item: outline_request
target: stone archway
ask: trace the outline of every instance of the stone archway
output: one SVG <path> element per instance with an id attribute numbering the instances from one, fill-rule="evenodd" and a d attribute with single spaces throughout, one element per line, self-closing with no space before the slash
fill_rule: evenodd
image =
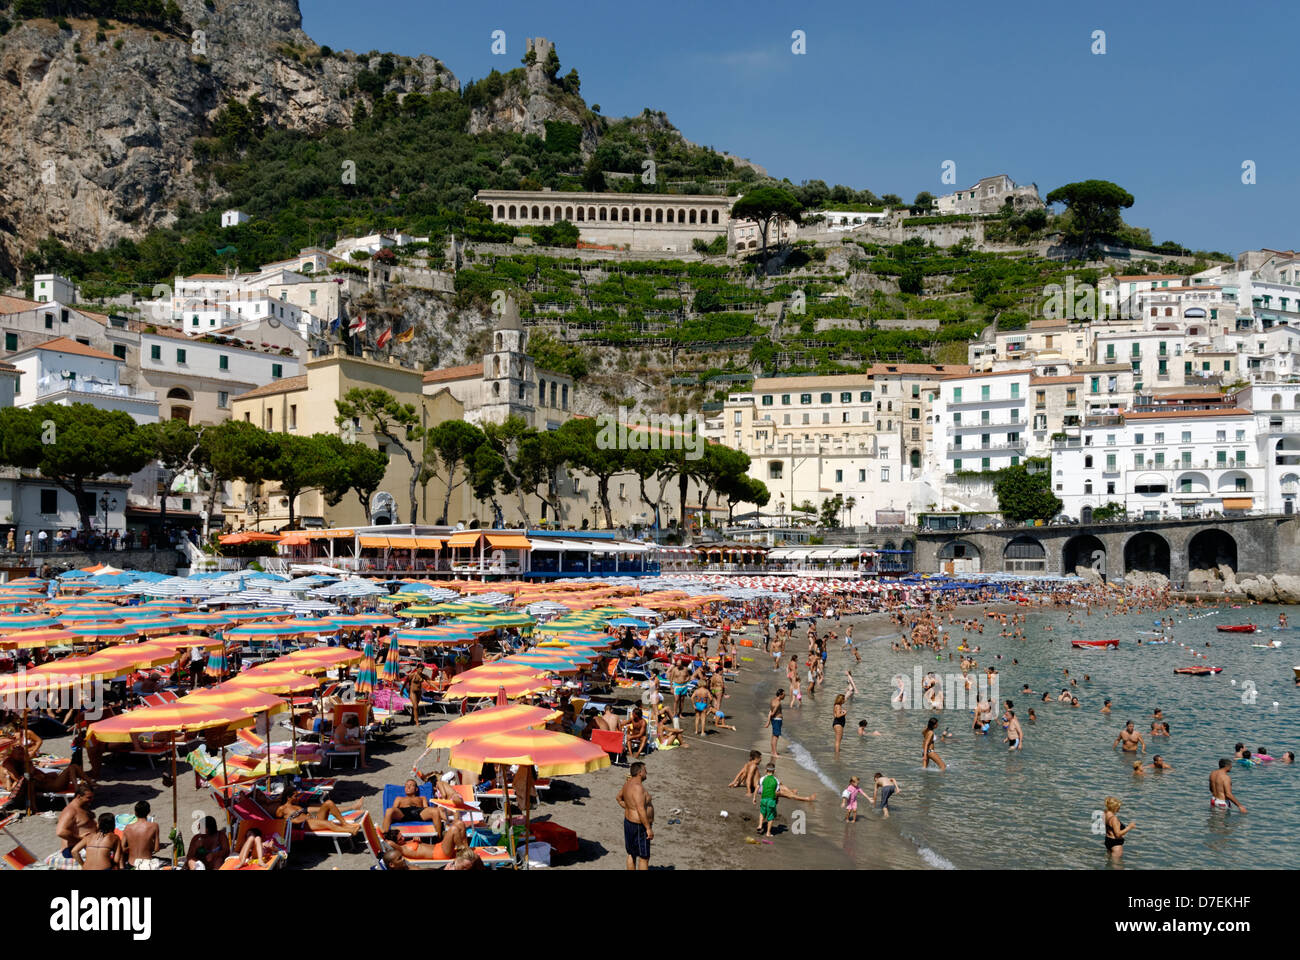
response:
<path id="1" fill-rule="evenodd" d="M 1025 536 L 1018 536 L 1007 543 L 1003 553 L 1003 569 L 1007 572 L 1046 572 L 1047 566 L 1046 551 L 1041 542 L 1033 537 Z"/>
<path id="2" fill-rule="evenodd" d="M 955 539 L 944 543 L 937 553 L 941 572 L 948 572 L 957 574 L 966 573 L 976 573 L 981 571 L 981 554 L 979 548 L 968 540 Z"/>
<path id="3" fill-rule="evenodd" d="M 1167 539 L 1153 532 L 1147 531 L 1132 536 L 1125 544 L 1124 551 L 1125 573 L 1140 572 L 1155 572 L 1170 577 L 1170 549 Z"/>
<path id="4" fill-rule="evenodd" d="M 1238 549 L 1236 541 L 1231 535 L 1220 529 L 1208 529 L 1201 531 L 1191 538 L 1188 545 L 1188 570 L 1213 569 L 1225 564 L 1235 573 L 1237 569 L 1238 557 Z"/>
<path id="5" fill-rule="evenodd" d="M 1078 567 L 1085 567 L 1104 577 L 1107 572 L 1107 551 L 1105 545 L 1098 537 L 1091 535 L 1078 535 L 1067 540 L 1062 550 L 1062 572 L 1066 575 L 1074 575 Z"/>

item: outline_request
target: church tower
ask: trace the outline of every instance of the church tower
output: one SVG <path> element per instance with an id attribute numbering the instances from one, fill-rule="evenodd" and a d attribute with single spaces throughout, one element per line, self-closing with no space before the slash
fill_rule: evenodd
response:
<path id="1" fill-rule="evenodd" d="M 534 363 L 527 353 L 527 333 L 521 321 L 517 305 L 512 298 L 507 298 L 499 324 L 492 333 L 491 348 L 484 358 L 483 367 L 484 392 L 480 419 L 484 422 L 502 423 L 510 416 L 522 417 L 530 426 L 536 426 L 536 408 L 533 400 L 536 388 Z"/>

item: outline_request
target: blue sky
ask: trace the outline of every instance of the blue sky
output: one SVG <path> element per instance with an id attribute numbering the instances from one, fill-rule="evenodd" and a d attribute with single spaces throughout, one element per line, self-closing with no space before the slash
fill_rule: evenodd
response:
<path id="1" fill-rule="evenodd" d="M 339 49 L 437 55 L 462 82 L 519 65 L 526 36 L 546 36 L 556 44 L 564 72 L 578 68 L 584 98 L 612 117 L 661 108 L 689 140 L 751 158 L 777 177 L 818 179 L 910 198 L 923 189 L 938 194 L 955 188 L 940 181 L 944 160 L 955 162 L 958 187 L 998 172 L 1047 191 L 1073 180 L 1099 178 L 1117 181 L 1138 199 L 1125 219 L 1151 229 L 1153 238 L 1232 253 L 1258 247 L 1292 248 L 1300 244 L 1300 140 L 1292 104 L 1298 16 L 1280 3 L 1145 0 L 1086 4 L 930 2 L 869 4 L 841 1 L 796 4 L 767 2 L 554 3 L 547 0 L 449 4 L 426 0 L 301 0 L 305 29 L 316 41 Z M 490 54 L 491 32 L 500 28 L 507 34 L 507 55 Z M 804 30 L 807 54 L 791 53 L 793 30 Z M 1105 55 L 1091 53 L 1095 30 L 1105 30 Z M 1256 184 L 1242 184 L 1244 161 L 1254 162 Z"/>

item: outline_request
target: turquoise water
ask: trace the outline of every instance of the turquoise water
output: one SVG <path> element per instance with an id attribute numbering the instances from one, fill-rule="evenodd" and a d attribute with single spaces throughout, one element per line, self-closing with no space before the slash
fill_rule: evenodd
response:
<path id="1" fill-rule="evenodd" d="M 1300 766 L 1276 762 L 1252 767 L 1233 763 L 1233 793 L 1247 808 L 1247 814 L 1210 811 L 1207 778 L 1238 741 L 1279 758 L 1287 750 L 1300 752 L 1300 690 L 1293 681 L 1292 664 L 1300 665 L 1300 630 L 1272 631 L 1280 611 L 1300 625 L 1300 609 L 1256 606 L 1191 621 L 1178 614 L 1174 637 L 1209 659 L 1195 658 L 1184 646 L 1136 644 L 1138 631 L 1153 630 L 1154 613 L 1083 617 L 1080 625 L 1067 624 L 1065 612 L 1028 613 L 1025 641 L 998 637 L 996 621 L 986 620 L 983 636 L 971 635 L 980 667 L 995 666 L 1001 674 L 999 698 L 1013 700 L 1025 730 L 1024 751 L 1008 752 L 997 720 L 987 736 L 973 735 L 969 710 L 942 710 L 939 729 L 949 728 L 957 739 L 938 745 L 947 772 L 921 771 L 920 737 L 931 710 L 890 708 L 895 673 L 958 672 L 960 664 L 917 652 L 893 653 L 887 636 L 868 640 L 852 672 L 860 694 L 849 701 L 849 721 L 840 760 L 833 758 L 831 723 L 833 697 L 847 686 L 842 672 L 854 659 L 841 648 L 831 650 L 826 689 L 800 711 L 785 710 L 787 740 L 801 764 L 842 789 L 855 773 L 868 789 L 875 770 L 900 780 L 902 795 L 891 801 L 892 827 L 933 865 L 966 868 L 1108 868 L 1101 835 L 1093 831 L 1107 794 L 1121 798 L 1120 820 L 1139 824 L 1128 836 L 1122 861 L 1125 868 L 1300 868 Z M 1128 718 L 1147 741 L 1146 763 L 1159 753 L 1174 770 L 1133 777 L 1131 756 L 1110 746 Z M 1038 702 L 1045 688 L 1055 696 L 1068 682 L 1061 672 L 1068 667 L 1082 706 Z M 1069 640 L 1120 638 L 1118 651 L 1074 650 Z M 1213 677 L 1178 676 L 1173 669 L 1194 664 L 1221 666 L 1225 671 Z M 1254 634 L 1221 634 L 1215 626 L 1252 620 L 1265 628 Z M 1152 738 L 1148 733 L 1156 706 L 1171 725 L 1172 737 Z M 869 833 L 886 824 L 860 824 L 843 843 L 862 849 Z M 859 719 L 882 736 L 858 738 Z M 1256 650 L 1250 644 L 1283 640 L 1281 649 Z M 1248 681 L 1255 687 L 1254 703 L 1242 702 Z M 1106 697 L 1113 699 L 1110 715 L 1099 712 Z M 1036 724 L 1026 720 L 1030 706 L 1039 715 Z M 1027 682 L 1034 695 L 1019 692 Z"/>

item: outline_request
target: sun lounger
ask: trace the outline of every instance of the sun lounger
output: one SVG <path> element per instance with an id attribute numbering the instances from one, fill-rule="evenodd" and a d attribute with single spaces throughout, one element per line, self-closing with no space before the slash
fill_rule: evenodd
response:
<path id="1" fill-rule="evenodd" d="M 8 831 L 7 826 L 18 819 L 18 814 L 15 813 L 0 821 L 0 833 L 4 834 L 7 839 L 15 844 L 14 848 L 0 856 L 0 862 L 10 869 L 15 870 L 25 869 L 39 862 L 35 855 L 29 850 Z"/>
<path id="2" fill-rule="evenodd" d="M 288 858 L 292 836 L 292 825 L 286 820 L 243 820 L 238 823 L 235 842 L 232 846 L 232 855 L 227 857 L 219 869 L 224 870 L 269 870 L 282 867 Z M 254 828 L 261 830 L 263 835 L 264 860 L 260 861 L 251 860 L 243 866 L 239 866 L 239 853 L 248 837 L 248 832 Z"/>
<path id="3" fill-rule="evenodd" d="M 612 762 L 618 763 L 620 758 L 625 759 L 625 735 L 623 730 L 614 730 L 592 729 L 590 742 L 594 745 L 599 747 L 611 756 Z"/>
<path id="4" fill-rule="evenodd" d="M 294 828 L 303 837 L 325 838 L 333 842 L 336 853 L 342 854 L 340 842 L 342 838 L 349 835 L 341 831 L 323 830 L 312 830 L 305 828 Z M 344 821 L 350 824 L 360 823 L 370 815 L 364 810 L 356 810 L 344 813 Z"/>

